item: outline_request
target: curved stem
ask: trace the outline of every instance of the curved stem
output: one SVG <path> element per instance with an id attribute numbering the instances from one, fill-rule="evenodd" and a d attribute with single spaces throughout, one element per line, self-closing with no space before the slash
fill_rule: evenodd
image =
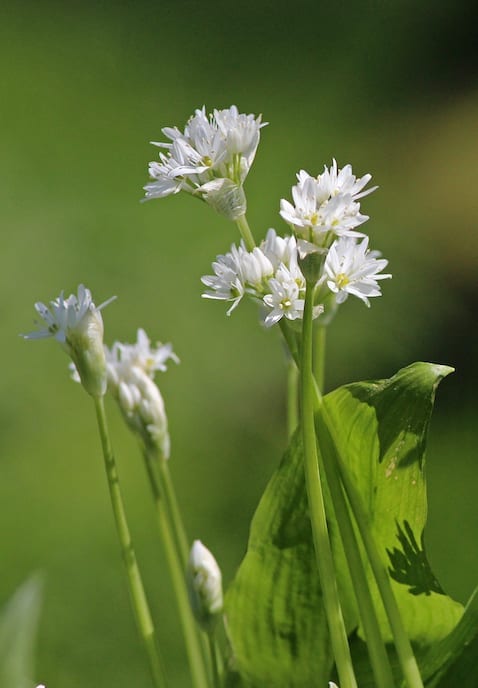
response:
<path id="1" fill-rule="evenodd" d="M 167 459 L 159 458 L 157 463 L 162 487 L 167 510 L 169 514 L 169 518 L 173 528 L 183 571 L 186 570 L 189 554 L 189 543 L 179 507 L 173 483 L 169 469 L 169 464 Z"/>
<path id="2" fill-rule="evenodd" d="M 214 631 L 210 631 L 207 635 L 208 635 L 208 640 L 211 663 L 212 674 L 213 684 L 213 688 L 221 688 L 221 684 L 219 670 L 217 651 L 216 643 L 214 633 Z"/>
<path id="3" fill-rule="evenodd" d="M 326 339 L 326 327 L 320 324 L 315 326 L 314 333 L 315 344 L 314 349 L 314 373 L 317 384 L 322 393 L 324 392 L 325 374 L 325 361 Z"/>
<path id="4" fill-rule="evenodd" d="M 250 228 L 245 214 L 236 219 L 236 223 L 240 232 L 241 236 L 244 241 L 245 246 L 248 251 L 251 251 L 255 248 L 256 244 Z"/>
<path id="5" fill-rule="evenodd" d="M 338 523 L 352 582 L 359 609 L 360 617 L 376 685 L 382 688 L 394 688 L 394 682 L 390 663 L 380 629 L 357 540 L 341 483 L 336 463 L 331 457 L 334 453 L 334 449 L 331 445 L 326 428 L 322 427 L 320 433 L 322 443 L 328 440 L 326 450 L 323 454 L 324 464 L 336 519 Z"/>
<path id="6" fill-rule="evenodd" d="M 303 320 L 302 355 L 300 375 L 301 385 L 301 417 L 304 451 L 304 467 L 314 544 L 320 581 L 323 593 L 324 603 L 335 661 L 341 688 L 357 688 L 343 616 L 338 593 L 335 567 L 328 532 L 319 465 L 318 445 L 316 441 L 314 414 L 314 390 L 312 368 L 313 353 L 312 338 L 314 284 L 307 282 Z"/>
<path id="7" fill-rule="evenodd" d="M 291 437 L 298 425 L 298 393 L 299 373 L 296 364 L 290 356 L 287 365 L 287 424 L 288 436 Z"/>
<path id="8" fill-rule="evenodd" d="M 140 573 L 128 526 L 120 488 L 116 462 L 113 454 L 108 431 L 103 397 L 96 397 L 94 400 L 99 432 L 102 445 L 105 466 L 112 507 L 124 562 L 126 570 L 132 604 L 139 631 L 148 656 L 154 685 L 158 688 L 166 686 L 166 680 L 164 668 L 160 654 L 156 644 L 155 632 Z"/>
<path id="9" fill-rule="evenodd" d="M 145 450 L 144 454 L 145 464 L 153 496 L 157 517 L 157 521 L 165 551 L 178 606 L 180 619 L 192 678 L 195 688 L 208 688 L 207 674 L 194 618 L 190 607 L 183 569 L 175 543 L 169 516 L 161 493 L 160 484 L 157 478 L 155 466 L 158 459 L 152 453 Z"/>
<path id="10" fill-rule="evenodd" d="M 348 498 L 353 511 L 382 600 L 390 625 L 399 662 L 407 685 L 411 688 L 423 688 L 423 683 L 413 650 L 404 626 L 398 606 L 392 589 L 387 571 L 375 543 L 368 516 L 363 505 L 362 500 L 350 475 L 338 448 L 339 445 L 335 437 L 335 428 L 324 405 L 322 405 L 321 412 L 325 423 L 329 431 L 336 449 L 335 454 L 338 470 Z"/>

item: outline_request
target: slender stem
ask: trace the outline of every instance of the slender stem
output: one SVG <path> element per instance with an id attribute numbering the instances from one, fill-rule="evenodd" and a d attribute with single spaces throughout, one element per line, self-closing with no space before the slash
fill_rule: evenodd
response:
<path id="1" fill-rule="evenodd" d="M 287 371 L 287 422 L 288 436 L 291 437 L 298 425 L 298 393 L 299 373 L 296 365 L 292 357 L 289 357 Z"/>
<path id="2" fill-rule="evenodd" d="M 241 236 L 244 241 L 247 250 L 252 251 L 256 245 L 255 241 L 250 228 L 245 214 L 236 219 L 236 223 L 240 232 Z"/>
<path id="3" fill-rule="evenodd" d="M 128 526 L 120 488 L 116 462 L 113 454 L 108 431 L 103 397 L 96 397 L 94 400 L 99 432 L 101 440 L 111 502 L 123 558 L 126 570 L 132 604 L 139 631 L 148 656 L 154 685 L 158 688 L 166 686 L 166 677 L 162 660 L 156 643 L 155 632 L 139 569 Z"/>
<path id="4" fill-rule="evenodd" d="M 189 542 L 182 518 L 169 468 L 169 464 L 167 459 L 159 458 L 157 463 L 166 506 L 169 514 L 169 518 L 172 524 L 183 571 L 185 571 L 187 565 L 189 553 Z"/>
<path id="5" fill-rule="evenodd" d="M 423 688 L 423 683 L 413 650 L 409 641 L 389 579 L 388 574 L 376 546 L 368 518 L 360 496 L 350 476 L 345 462 L 340 452 L 336 434 L 336 429 L 325 407 L 322 403 L 322 394 L 317 384 L 313 380 L 314 409 L 321 412 L 332 439 L 335 449 L 335 455 L 341 478 L 363 541 L 391 628 L 397 653 L 404 677 L 409 688 Z M 297 349 L 286 327 L 282 327 L 282 332 L 294 359 L 298 364 L 298 356 Z"/>
<path id="6" fill-rule="evenodd" d="M 317 325 L 314 330 L 315 347 L 314 348 L 314 373 L 319 389 L 323 392 L 324 390 L 325 376 L 325 361 L 326 339 L 326 327 L 321 325 Z"/>
<path id="7" fill-rule="evenodd" d="M 208 632 L 208 640 L 211 663 L 213 686 L 215 688 L 221 688 L 221 684 L 219 670 L 217 651 L 214 630 Z"/>
<path id="8" fill-rule="evenodd" d="M 319 449 L 316 439 L 314 417 L 314 392 L 312 368 L 313 350 L 312 342 L 313 308 L 313 299 L 314 285 L 307 281 L 303 320 L 301 375 L 301 416 L 304 451 L 304 464 L 306 483 L 316 557 L 333 651 L 341 688 L 356 688 L 357 685 L 353 669 L 345 626 L 338 593 L 335 567 L 328 533 L 325 508 L 319 468 Z"/>
<path id="9" fill-rule="evenodd" d="M 178 606 L 180 619 L 192 678 L 195 688 L 208 688 L 207 674 L 197 632 L 194 618 L 190 607 L 183 570 L 178 552 L 176 548 L 171 525 L 162 495 L 154 464 L 158 460 L 152 453 L 145 450 L 144 454 L 145 464 L 153 496 L 157 517 L 157 521 L 164 547 Z"/>
<path id="10" fill-rule="evenodd" d="M 331 457 L 330 451 L 324 451 L 323 457 L 327 478 L 336 518 L 339 527 L 344 548 L 359 609 L 360 617 L 363 626 L 365 638 L 376 685 L 382 688 L 394 688 L 394 682 L 390 663 L 380 629 L 375 609 L 370 591 L 352 522 L 341 484 L 336 462 Z M 320 428 L 321 441 L 329 439 L 329 448 L 330 444 L 327 428 Z"/>
<path id="11" fill-rule="evenodd" d="M 411 688 L 423 688 L 423 683 L 413 650 L 404 626 L 398 606 L 392 589 L 387 571 L 380 554 L 376 546 L 368 516 L 363 505 L 362 500 L 350 475 L 338 448 L 339 446 L 335 436 L 335 428 L 324 405 L 322 405 L 321 411 L 326 425 L 331 435 L 336 449 L 335 454 L 338 469 L 365 547 L 390 625 L 399 662 L 407 685 Z"/>

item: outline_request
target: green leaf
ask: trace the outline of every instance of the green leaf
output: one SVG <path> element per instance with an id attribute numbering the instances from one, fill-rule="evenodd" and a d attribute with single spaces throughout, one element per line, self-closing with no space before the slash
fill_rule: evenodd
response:
<path id="1" fill-rule="evenodd" d="M 42 593 L 42 583 L 39 575 L 33 575 L 17 589 L 13 596 L 6 603 L 0 614 L 0 685 L 10 688 L 31 688 L 36 684 L 34 680 L 34 654 L 35 640 L 40 610 Z"/>
<path id="2" fill-rule="evenodd" d="M 426 557 L 423 540 L 427 506 L 424 472 L 426 437 L 437 385 L 442 378 L 451 372 L 451 368 L 419 362 L 402 370 L 388 380 L 350 384 L 324 397 L 327 413 L 334 429 L 332 433 L 365 504 L 377 545 L 387 565 L 392 585 L 408 632 L 424 670 L 424 677 L 430 681 L 444 672 L 438 668 L 444 654 L 430 655 L 432 649 L 448 639 L 463 615 L 463 607 L 445 595 L 431 570 Z M 248 550 L 226 599 L 226 618 L 237 669 L 248 686 L 260 688 L 264 686 L 296 688 L 327 685 L 333 664 L 314 555 L 304 482 L 300 436 L 296 435 L 265 491 L 252 522 Z M 348 629 L 358 650 L 359 685 L 370 685 L 368 666 L 361 656 L 364 646 L 353 600 L 352 588 L 339 542 L 329 495 L 325 489 L 332 543 L 339 574 L 339 588 Z M 388 624 L 372 576 L 368 575 L 384 636 L 391 641 Z M 448 664 L 464 649 L 458 635 L 450 645 Z M 322 451 L 333 452 L 328 433 L 319 438 Z M 474 617 L 470 611 L 467 638 L 473 637 Z"/>
<path id="3" fill-rule="evenodd" d="M 266 686 L 285 686 L 304 688 L 314 685 L 327 685 L 333 662 L 326 619 L 323 610 L 321 589 L 318 581 L 305 488 L 300 434 L 296 434 L 278 469 L 267 487 L 252 521 L 248 550 L 226 599 L 226 621 L 237 667 L 247 684 L 259 688 Z M 348 613 L 350 629 L 356 622 L 352 608 Z"/>
<path id="4" fill-rule="evenodd" d="M 426 557 L 423 534 L 427 513 L 426 488 L 424 471 L 426 439 L 436 388 L 441 379 L 453 370 L 447 367 L 424 363 L 417 363 L 401 370 L 391 379 L 351 384 L 339 389 L 324 397 L 327 411 L 335 427 L 341 429 L 336 438 L 339 450 L 346 461 L 354 482 L 361 494 L 369 516 L 376 543 L 387 565 L 393 589 L 410 639 L 419 651 L 444 638 L 457 624 L 463 612 L 463 607 L 445 594 L 432 572 Z M 388 624 L 371 573 L 369 578 L 385 639 L 391 640 Z"/>

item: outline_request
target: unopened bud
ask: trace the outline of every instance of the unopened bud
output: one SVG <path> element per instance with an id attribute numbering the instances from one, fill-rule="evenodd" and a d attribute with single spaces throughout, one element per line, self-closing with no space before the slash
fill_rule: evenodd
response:
<path id="1" fill-rule="evenodd" d="M 191 549 L 188 565 L 187 575 L 188 589 L 190 602 L 195 618 L 202 629 L 207 632 L 212 631 L 223 608 L 222 575 L 219 567 L 213 555 L 200 541 L 195 540 Z"/>

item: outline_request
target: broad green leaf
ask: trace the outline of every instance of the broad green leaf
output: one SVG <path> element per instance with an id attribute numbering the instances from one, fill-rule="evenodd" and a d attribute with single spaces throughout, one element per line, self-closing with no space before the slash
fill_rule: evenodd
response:
<path id="1" fill-rule="evenodd" d="M 316 685 L 327 685 L 333 663 L 326 620 L 324 616 L 320 586 L 318 581 L 304 481 L 301 441 L 296 434 L 276 473 L 267 487 L 252 521 L 248 550 L 226 599 L 226 622 L 237 666 L 247 684 L 258 688 L 281 686 L 304 688 Z M 353 608 L 346 609 L 350 630 L 357 623 Z M 350 586 L 342 583 L 345 592 Z M 343 553 L 336 554 L 343 561 Z"/>
<path id="2" fill-rule="evenodd" d="M 0 685 L 10 688 L 31 688 L 36 684 L 34 680 L 34 659 L 35 639 L 41 603 L 42 585 L 39 575 L 34 575 L 19 587 L 0 612 Z"/>
<path id="3" fill-rule="evenodd" d="M 452 371 L 448 367 L 422 363 L 417 363 L 401 370 L 392 379 L 351 384 L 334 391 L 325 398 L 326 407 L 335 427 L 337 444 L 367 508 L 376 543 L 388 567 L 393 588 L 409 637 L 416 646 L 426 648 L 445 637 L 456 625 L 463 612 L 463 607 L 446 596 L 432 572 L 426 557 L 423 534 L 427 513 L 426 489 L 424 472 L 426 439 L 436 388 L 441 379 Z M 371 576 L 369 578 L 386 639 L 391 640 L 387 621 Z"/>
<path id="4" fill-rule="evenodd" d="M 427 653 L 451 633 L 462 616 L 464 608 L 445 595 L 430 569 L 424 549 L 423 534 L 426 518 L 426 494 L 424 474 L 425 442 L 437 384 L 452 369 L 420 362 L 404 369 L 388 380 L 351 384 L 336 390 L 324 398 L 336 441 L 366 506 L 377 545 L 388 567 L 392 585 L 409 634 L 423 662 L 427 656 L 428 678 L 439 671 Z M 300 438 L 296 436 L 264 493 L 252 523 L 248 550 L 226 599 L 226 618 L 237 667 L 247 685 L 296 688 L 327 685 L 332 665 L 328 634 L 317 575 L 306 499 Z M 354 638 L 353 645 L 363 647 L 343 554 L 337 541 L 337 529 L 326 490 L 330 527 L 347 625 Z M 390 641 L 389 629 L 381 604 L 377 602 L 383 632 Z M 329 440 L 324 434 L 319 440 L 323 451 L 334 452 Z M 365 666 L 359 684 L 370 685 L 367 668 L 358 655 L 359 664 Z M 370 574 L 371 593 L 379 600 L 375 585 Z"/>

